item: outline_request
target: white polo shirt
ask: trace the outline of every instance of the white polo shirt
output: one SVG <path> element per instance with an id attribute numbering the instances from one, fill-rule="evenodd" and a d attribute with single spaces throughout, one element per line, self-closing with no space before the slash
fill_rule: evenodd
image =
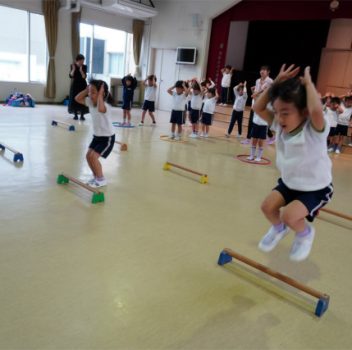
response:
<path id="1" fill-rule="evenodd" d="M 105 137 L 109 137 L 113 135 L 114 133 L 111 120 L 110 121 L 111 111 L 111 107 L 109 104 L 105 103 L 106 110 L 105 114 L 98 111 L 98 107 L 93 105 L 92 100 L 88 97 L 85 98 L 85 103 L 89 108 L 90 114 L 92 118 L 93 132 L 95 136 Z"/>
<path id="2" fill-rule="evenodd" d="M 227 73 L 223 72 L 223 78 L 222 76 L 221 86 L 225 88 L 227 88 L 231 86 L 231 81 L 232 73 Z"/>
<path id="3" fill-rule="evenodd" d="M 173 101 L 172 106 L 172 110 L 179 111 L 185 111 L 185 106 L 187 102 L 187 96 L 183 93 L 182 92 L 179 96 L 174 90 L 172 94 Z"/>
<path id="4" fill-rule="evenodd" d="M 270 128 L 276 132 L 276 163 L 277 167 L 281 173 L 281 177 L 286 186 L 292 190 L 307 191 L 314 191 L 322 189 L 331 184 L 332 180 L 332 165 L 327 150 L 327 137 L 329 133 L 329 124 L 325 118 L 325 126 L 323 131 L 319 132 L 315 130 L 309 118 L 304 124 L 301 130 L 293 135 L 285 133 L 275 120 Z"/>
<path id="5" fill-rule="evenodd" d="M 204 101 L 203 112 L 206 113 L 210 114 L 214 114 L 215 109 L 217 101 L 217 97 L 210 98 L 206 97 L 205 97 Z"/>

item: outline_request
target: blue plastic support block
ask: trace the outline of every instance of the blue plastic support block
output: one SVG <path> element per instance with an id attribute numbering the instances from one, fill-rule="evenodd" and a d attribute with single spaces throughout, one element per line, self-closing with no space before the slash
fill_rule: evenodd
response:
<path id="1" fill-rule="evenodd" d="M 69 127 L 69 131 L 75 131 L 75 126 L 74 125 L 70 125 Z"/>
<path id="2" fill-rule="evenodd" d="M 58 124 L 54 119 L 51 124 L 53 126 L 57 126 Z"/>
<path id="3" fill-rule="evenodd" d="M 5 146 L 1 144 L 0 145 L 0 150 L 5 150 Z"/>
<path id="4" fill-rule="evenodd" d="M 220 254 L 218 261 L 218 265 L 222 265 L 221 266 L 232 261 L 232 257 L 225 252 L 226 251 L 222 251 Z"/>
<path id="5" fill-rule="evenodd" d="M 13 161 L 15 162 L 20 161 L 18 162 L 22 162 L 24 161 L 23 154 L 19 153 L 15 153 L 14 156 Z"/>
<path id="6" fill-rule="evenodd" d="M 321 317 L 325 312 L 328 308 L 329 304 L 329 299 L 328 297 L 326 298 L 320 298 L 318 301 L 315 311 L 315 315 L 319 317 Z"/>

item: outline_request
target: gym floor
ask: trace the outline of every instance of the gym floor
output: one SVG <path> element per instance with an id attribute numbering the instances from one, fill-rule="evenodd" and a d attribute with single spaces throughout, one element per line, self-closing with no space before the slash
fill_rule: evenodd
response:
<path id="1" fill-rule="evenodd" d="M 163 141 L 159 136 L 169 133 L 169 112 L 156 113 L 157 127 L 149 127 L 150 118 L 144 127 L 116 128 L 117 140 L 128 143 L 128 152 L 122 152 L 117 145 L 108 159 L 102 161 L 108 184 L 105 190 L 105 203 L 91 204 L 91 193 L 77 185 L 56 185 L 56 177 L 61 171 L 86 181 L 91 175 L 85 160 L 85 153 L 91 138 L 90 115 L 84 123 L 70 120 L 65 107 L 38 105 L 35 109 L 0 107 L 0 141 L 22 152 L 24 156 L 24 165 L 13 164 L 13 154 L 7 150 L 0 155 L 1 195 L 0 224 L 0 349 L 284 349 L 352 349 L 351 261 L 352 223 L 324 213 L 315 222 L 317 233 L 312 252 L 308 260 L 300 263 L 291 263 L 288 257 L 293 235 L 289 235 L 271 254 L 264 254 L 257 249 L 257 243 L 269 226 L 260 209 L 260 203 L 276 183 L 278 173 L 274 164 L 267 166 L 247 164 L 235 159 L 235 155 L 248 153 L 248 146 L 241 145 L 236 137 L 224 138 L 226 123 L 211 127 L 210 139 L 195 140 L 188 138 L 182 143 Z M 331 296 L 330 307 L 320 319 L 313 315 L 316 299 L 235 261 L 223 267 L 217 265 L 218 254 L 227 247 Z M 351 189 L 352 155 L 332 155 L 335 193 L 329 208 L 351 215 Z M 167 160 L 209 174 L 209 184 L 200 184 L 198 176 L 176 169 L 163 172 L 162 167 Z M 53 119 L 71 122 L 77 127 L 75 132 L 50 124 Z M 274 162 L 275 146 L 268 146 L 263 155 Z M 140 110 L 133 109 L 133 121 L 137 126 L 140 119 Z M 113 121 L 121 121 L 122 110 L 115 108 Z"/>

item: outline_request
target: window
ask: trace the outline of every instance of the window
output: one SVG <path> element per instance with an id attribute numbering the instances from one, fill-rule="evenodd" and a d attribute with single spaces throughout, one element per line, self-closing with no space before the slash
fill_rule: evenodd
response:
<path id="1" fill-rule="evenodd" d="M 133 59 L 132 39 L 132 35 L 126 32 L 100 26 L 81 23 L 80 26 L 80 51 L 86 58 L 85 63 L 87 67 L 89 78 L 102 79 L 109 82 L 110 77 L 122 77 L 128 73 L 133 73 L 135 67 Z"/>
<path id="2" fill-rule="evenodd" d="M 11 81 L 26 82 L 30 81 L 43 82 L 46 80 L 46 73 L 47 51 L 44 21 L 44 16 L 21 10 L 0 6 L 0 81 Z"/>

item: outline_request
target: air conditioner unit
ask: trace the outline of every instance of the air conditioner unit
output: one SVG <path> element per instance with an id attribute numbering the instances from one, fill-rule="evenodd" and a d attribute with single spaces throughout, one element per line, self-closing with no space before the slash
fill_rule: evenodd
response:
<path id="1" fill-rule="evenodd" d="M 110 9 L 110 11 L 122 14 L 123 15 L 132 17 L 137 18 L 148 18 L 156 16 L 158 13 L 154 7 L 145 5 L 144 4 L 129 0 L 102 0 L 102 7 L 105 9 Z"/>

